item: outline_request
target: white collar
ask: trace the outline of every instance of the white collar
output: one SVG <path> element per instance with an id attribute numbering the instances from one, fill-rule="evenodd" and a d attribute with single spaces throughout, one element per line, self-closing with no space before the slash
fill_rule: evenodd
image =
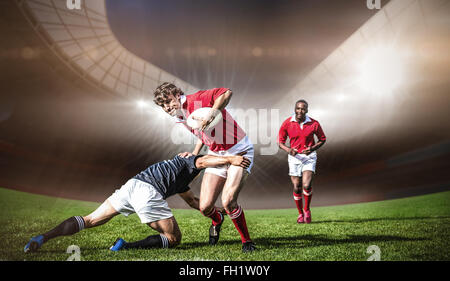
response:
<path id="1" fill-rule="evenodd" d="M 182 111 L 184 116 L 183 105 L 186 101 L 187 99 L 185 95 L 181 95 L 180 97 L 181 111 L 181 113 Z M 175 118 L 177 123 L 185 123 L 186 121 L 183 115 L 183 119 L 178 118 L 177 114 L 176 116 L 172 117 Z"/>
<path id="2" fill-rule="evenodd" d="M 304 121 L 299 124 L 304 124 L 312 121 L 308 115 L 306 115 L 305 121 Z M 292 116 L 290 120 L 292 122 L 297 122 L 296 117 L 295 119 L 295 114 L 293 115 Z"/>
<path id="3" fill-rule="evenodd" d="M 184 103 L 185 103 L 187 98 L 186 97 L 185 95 L 181 95 L 180 98 L 181 107 L 182 107 Z"/>

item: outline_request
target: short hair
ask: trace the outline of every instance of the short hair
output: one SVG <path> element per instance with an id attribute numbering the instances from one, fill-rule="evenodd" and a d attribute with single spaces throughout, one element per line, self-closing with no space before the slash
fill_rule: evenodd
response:
<path id="1" fill-rule="evenodd" d="M 175 96 L 177 94 L 184 95 L 183 91 L 172 83 L 168 82 L 164 82 L 163 84 L 159 85 L 156 89 L 154 93 L 154 100 L 153 100 L 157 105 L 162 106 L 168 98 L 171 95 Z"/>
<path id="2" fill-rule="evenodd" d="M 308 107 L 309 106 L 307 101 L 303 99 L 298 100 L 295 104 L 295 108 L 296 107 L 298 103 L 303 103 Z"/>

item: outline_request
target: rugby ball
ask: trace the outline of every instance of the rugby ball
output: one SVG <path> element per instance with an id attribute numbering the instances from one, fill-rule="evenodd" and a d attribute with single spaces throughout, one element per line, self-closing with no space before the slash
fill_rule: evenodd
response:
<path id="1" fill-rule="evenodd" d="M 189 116 L 186 121 L 188 126 L 195 130 L 200 129 L 202 121 L 210 116 L 214 116 L 214 118 L 212 122 L 205 128 L 205 132 L 206 131 L 212 128 L 218 124 L 222 119 L 222 115 L 220 111 L 209 107 L 202 107 L 204 108 L 199 108 L 192 112 Z"/>

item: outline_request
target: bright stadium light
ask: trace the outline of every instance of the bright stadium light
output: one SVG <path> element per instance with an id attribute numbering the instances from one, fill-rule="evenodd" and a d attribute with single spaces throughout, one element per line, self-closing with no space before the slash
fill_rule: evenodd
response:
<path id="1" fill-rule="evenodd" d="M 402 83 L 404 75 L 404 65 L 402 55 L 393 48 L 389 47 L 378 47 L 370 50 L 366 53 L 359 66 L 359 71 L 360 75 L 358 81 L 359 86 L 367 92 L 379 94 L 389 94 Z"/>
<path id="2" fill-rule="evenodd" d="M 140 100 L 136 102 L 138 108 L 143 109 L 147 107 L 148 105 L 148 103 L 147 102 L 143 100 Z"/>
<path id="3" fill-rule="evenodd" d="M 347 96 L 345 94 L 341 93 L 337 93 L 336 95 L 336 99 L 338 102 L 342 102 L 346 100 L 347 98 Z"/>

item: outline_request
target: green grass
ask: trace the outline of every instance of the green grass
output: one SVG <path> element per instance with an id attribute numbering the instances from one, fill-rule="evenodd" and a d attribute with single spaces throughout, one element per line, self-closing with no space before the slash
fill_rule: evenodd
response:
<path id="1" fill-rule="evenodd" d="M 140 223 L 136 214 L 129 217 L 118 216 L 103 226 L 85 230 L 72 236 L 57 238 L 48 242 L 36 253 L 23 253 L 23 248 L 30 238 L 55 226 L 70 216 L 88 214 L 100 204 L 94 203 L 62 199 L 31 194 L 4 189 L 0 189 L 0 260 L 65 260 L 71 255 L 65 252 L 68 246 L 74 244 L 80 247 L 82 260 L 186 260 L 191 261 L 214 260 L 265 260 L 269 261 L 342 260 L 367 260 L 370 255 L 366 251 L 370 245 L 377 245 L 381 251 L 381 260 L 450 260 L 450 192 L 445 192 L 396 200 L 337 206 L 312 208 L 313 223 L 308 225 L 296 225 L 297 210 L 293 209 L 263 210 L 246 210 L 245 213 L 251 236 L 260 250 L 251 254 L 241 254 L 241 244 L 238 234 L 229 218 L 223 224 L 220 243 L 214 247 L 207 245 L 209 222 L 196 210 L 177 209 L 173 211 L 183 234 L 182 244 L 172 249 L 133 250 L 118 252 L 112 252 L 107 249 L 118 236 L 128 241 L 139 240 L 156 233 L 147 226 Z"/>

